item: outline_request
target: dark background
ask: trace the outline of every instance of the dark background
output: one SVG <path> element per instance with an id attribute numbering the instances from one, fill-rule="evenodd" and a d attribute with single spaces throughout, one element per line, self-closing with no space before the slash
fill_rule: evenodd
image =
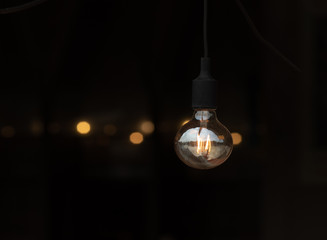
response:
<path id="1" fill-rule="evenodd" d="M 0 197 L 0 240 L 77 239 L 158 239 L 163 240 L 220 239 L 224 240 L 247 239 L 281 240 L 285 239 L 327 239 L 327 129 L 326 99 L 327 81 L 327 1 L 297 0 L 242 1 L 260 32 L 281 51 L 302 69 L 301 73 L 295 71 L 256 39 L 234 1 L 209 1 L 209 53 L 212 59 L 212 73 L 219 82 L 217 116 L 231 131 L 241 133 L 244 141 L 235 147 L 230 159 L 216 169 L 205 171 L 191 169 L 178 160 L 173 149 L 173 139 L 182 122 L 191 117 L 191 80 L 197 76 L 202 52 L 202 0 L 187 1 L 77 0 L 47 2 L 26 11 L 0 16 L 0 99 Z M 129 133 L 138 130 L 142 120 L 152 120 L 155 125 L 155 132 L 145 137 L 143 144 L 134 145 L 129 142 Z M 82 120 L 90 121 L 92 129 L 87 136 L 78 135 L 75 129 L 76 123 Z M 114 137 L 103 134 L 103 127 L 109 123 L 118 127 Z M 13 6 L 27 1 L 1 1 L 1 8 Z"/>

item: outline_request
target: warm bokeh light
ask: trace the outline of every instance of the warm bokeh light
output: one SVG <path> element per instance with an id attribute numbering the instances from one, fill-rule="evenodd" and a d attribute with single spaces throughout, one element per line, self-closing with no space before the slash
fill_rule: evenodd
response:
<path id="1" fill-rule="evenodd" d="M 239 145 L 242 141 L 242 135 L 240 133 L 234 132 L 235 133 L 231 133 L 231 134 L 233 141 L 233 145 Z"/>
<path id="2" fill-rule="evenodd" d="M 155 128 L 154 124 L 150 121 L 145 121 L 143 122 L 142 123 L 140 128 L 141 130 L 144 134 L 149 134 L 153 133 L 153 132 Z"/>
<path id="3" fill-rule="evenodd" d="M 107 135 L 111 136 L 115 135 L 117 131 L 117 127 L 115 125 L 111 124 L 108 124 L 104 126 L 104 133 Z"/>
<path id="4" fill-rule="evenodd" d="M 217 137 L 221 140 L 224 140 L 226 138 L 222 135 L 220 135 Z"/>
<path id="5" fill-rule="evenodd" d="M 30 126 L 32 134 L 36 136 L 39 136 L 43 134 L 44 130 L 44 126 L 42 122 L 38 120 L 36 120 L 32 122 Z"/>
<path id="6" fill-rule="evenodd" d="M 1 135 L 6 138 L 10 138 L 14 136 L 15 135 L 15 131 L 14 127 L 10 126 L 4 126 L 1 130 Z"/>
<path id="7" fill-rule="evenodd" d="M 86 121 L 82 121 L 78 123 L 76 127 L 76 128 L 78 132 L 78 133 L 83 134 L 88 134 L 90 132 L 91 128 L 90 124 Z"/>
<path id="8" fill-rule="evenodd" d="M 135 144 L 139 144 L 143 142 L 143 135 L 139 132 L 134 132 L 132 133 L 131 133 L 129 138 L 131 143 Z"/>

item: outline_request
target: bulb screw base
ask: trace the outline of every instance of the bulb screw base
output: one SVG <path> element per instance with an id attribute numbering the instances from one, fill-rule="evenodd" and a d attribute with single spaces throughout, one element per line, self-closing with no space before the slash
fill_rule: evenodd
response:
<path id="1" fill-rule="evenodd" d="M 192 105 L 193 109 L 216 109 L 217 107 L 216 103 L 217 81 L 211 76 L 210 71 L 210 58 L 204 57 L 205 58 L 201 58 L 201 70 L 199 76 L 195 79 L 193 80 L 192 87 Z"/>

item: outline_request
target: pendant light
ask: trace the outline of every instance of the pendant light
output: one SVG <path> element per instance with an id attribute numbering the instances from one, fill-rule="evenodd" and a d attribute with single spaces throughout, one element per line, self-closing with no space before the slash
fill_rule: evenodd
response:
<path id="1" fill-rule="evenodd" d="M 217 81 L 210 75 L 210 59 L 208 56 L 207 31 L 207 0 L 204 0 L 203 34 L 204 40 L 204 57 L 201 58 L 201 68 L 199 76 L 193 80 L 192 89 L 192 105 L 194 112 L 191 120 L 180 128 L 176 135 L 174 144 L 175 150 L 180 160 L 190 167 L 198 169 L 210 169 L 218 166 L 227 160 L 231 153 L 233 148 L 233 141 L 229 130 L 222 124 L 218 121 L 216 114 L 216 101 Z"/>
<path id="2" fill-rule="evenodd" d="M 188 166 L 198 169 L 210 169 L 218 166 L 227 160 L 231 153 L 233 148 L 233 141 L 230 133 L 226 127 L 218 121 L 216 114 L 216 91 L 217 85 L 216 80 L 210 75 L 210 60 L 208 56 L 207 31 L 207 0 L 203 0 L 204 4 L 203 32 L 204 48 L 204 56 L 201 60 L 201 70 L 199 76 L 193 80 L 192 89 L 192 105 L 194 112 L 191 120 L 180 128 L 176 135 L 174 144 L 175 150 L 179 158 Z M 234 0 L 244 16 L 255 37 L 268 48 L 271 50 L 286 63 L 296 71 L 302 73 L 301 69 L 264 38 L 257 29 L 245 9 L 240 0 Z M 0 9 L 0 15 L 20 12 L 39 5 L 48 0 L 35 0 L 28 3 L 18 6 Z"/>

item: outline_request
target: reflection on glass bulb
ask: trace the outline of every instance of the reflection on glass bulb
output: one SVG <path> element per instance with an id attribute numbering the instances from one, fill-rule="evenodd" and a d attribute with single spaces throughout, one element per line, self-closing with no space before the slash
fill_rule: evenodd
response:
<path id="1" fill-rule="evenodd" d="M 187 165 L 193 168 L 200 169 L 210 169 L 220 165 L 228 158 L 232 151 L 233 145 L 233 141 L 230 133 L 227 128 L 218 121 L 215 111 L 210 109 L 199 109 L 195 110 L 191 121 L 182 126 L 175 137 L 175 150 L 179 158 Z"/>

